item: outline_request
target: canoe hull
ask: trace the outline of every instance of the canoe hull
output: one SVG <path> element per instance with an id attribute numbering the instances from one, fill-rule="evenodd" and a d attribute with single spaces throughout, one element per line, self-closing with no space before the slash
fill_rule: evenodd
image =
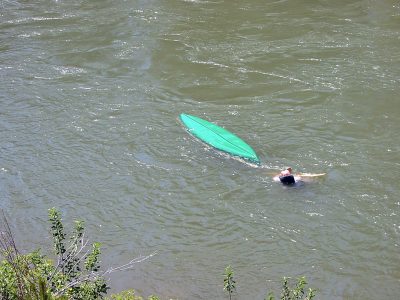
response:
<path id="1" fill-rule="evenodd" d="M 189 132 L 201 140 L 219 150 L 230 154 L 234 156 L 237 156 L 258 164 L 260 161 L 256 153 L 249 145 L 236 135 L 217 125 L 195 116 L 186 114 L 181 114 L 180 119 Z"/>

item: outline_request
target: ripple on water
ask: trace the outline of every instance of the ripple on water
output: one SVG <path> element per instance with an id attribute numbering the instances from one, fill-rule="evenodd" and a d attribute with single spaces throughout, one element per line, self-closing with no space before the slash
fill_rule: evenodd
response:
<path id="1" fill-rule="evenodd" d="M 299 3 L 287 1 L 255 1 L 251 3 L 216 1 L 147 1 L 55 2 L 51 5 L 3 0 L 0 33 L 3 43 L 0 49 L 2 87 L 0 91 L 1 111 L 0 182 L 3 208 L 10 217 L 22 247 L 28 249 L 43 247 L 47 239 L 46 209 L 53 206 L 60 207 L 65 220 L 85 218 L 91 239 L 104 242 L 103 265 L 115 265 L 157 251 L 157 255 L 135 267 L 134 271 L 111 275 L 116 290 L 140 287 L 143 294 L 158 294 L 163 298 L 224 298 L 219 282 L 224 268 L 232 264 L 241 284 L 237 298 L 263 298 L 266 287 L 279 289 L 281 276 L 306 276 L 324 299 L 372 298 L 379 289 L 381 298 L 392 299 L 399 294 L 398 245 L 399 232 L 397 171 L 399 146 L 395 137 L 398 130 L 399 43 L 398 22 L 399 7 L 383 2 L 360 1 L 349 3 Z M 262 160 L 262 166 L 257 167 L 229 157 L 201 143 L 188 134 L 177 119 L 182 111 L 199 115 L 231 130 L 252 145 Z M 292 188 L 277 184 L 270 178 L 287 165 L 300 172 L 328 172 L 324 179 Z"/>

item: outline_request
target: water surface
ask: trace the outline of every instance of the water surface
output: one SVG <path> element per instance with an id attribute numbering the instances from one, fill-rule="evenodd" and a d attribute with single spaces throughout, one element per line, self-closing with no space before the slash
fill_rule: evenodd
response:
<path id="1" fill-rule="evenodd" d="M 181 299 L 223 299 L 223 269 L 231 264 L 235 272 L 238 299 L 262 299 L 268 290 L 278 289 L 281 277 L 305 275 L 321 299 L 396 299 L 400 292 L 399 152 L 400 7 L 397 1 L 182 1 L 23 1 L 7 0 L 0 3 L 0 177 L 1 207 L 9 217 L 21 249 L 50 248 L 46 210 L 54 206 L 60 208 L 66 223 L 77 218 L 86 220 L 90 237 L 103 243 L 102 263 L 105 267 L 122 264 L 139 255 L 158 254 L 129 271 L 113 274 L 109 279 L 114 291 L 134 287 L 145 295 L 152 294 Z M 176 118 L 183 112 L 197 115 L 233 131 L 252 145 L 262 160 L 262 166 L 255 167 L 216 152 L 190 136 Z M 273 182 L 272 175 L 288 165 L 300 172 L 327 172 L 326 178 L 297 188 L 287 188 Z"/>

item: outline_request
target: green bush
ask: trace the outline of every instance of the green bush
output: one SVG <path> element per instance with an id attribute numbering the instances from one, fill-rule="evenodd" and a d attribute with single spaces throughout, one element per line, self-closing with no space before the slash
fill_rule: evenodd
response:
<path id="1" fill-rule="evenodd" d="M 297 279 L 297 283 L 294 287 L 290 287 L 288 282 L 289 278 L 288 277 L 284 277 L 283 279 L 282 288 L 281 292 L 280 297 L 281 300 L 298 300 L 296 299 L 305 300 L 311 300 L 315 297 L 316 291 L 316 290 L 309 288 L 307 293 L 306 295 L 305 288 L 307 284 L 305 277 L 301 277 Z M 274 293 L 270 292 L 266 299 L 271 300 L 275 300 Z"/>
<path id="2" fill-rule="evenodd" d="M 231 299 L 234 292 L 235 291 L 236 291 L 235 281 L 233 278 L 234 273 L 230 265 L 225 268 L 224 279 L 224 290 L 226 290 L 227 291 L 229 295 L 229 299 Z"/>
<path id="3" fill-rule="evenodd" d="M 305 288 L 307 284 L 305 277 L 301 277 L 297 279 L 297 284 L 293 287 L 289 287 L 289 278 L 284 276 L 282 285 L 282 289 L 279 300 L 312 300 L 315 296 L 316 290 L 309 288 L 306 295 Z M 226 266 L 224 274 L 224 289 L 229 293 L 229 299 L 232 299 L 233 292 L 236 291 L 235 281 L 233 278 L 234 273 L 231 266 Z M 275 298 L 274 293 L 271 291 L 265 299 L 266 300 L 274 300 Z"/>
<path id="4" fill-rule="evenodd" d="M 18 252 L 6 219 L 4 217 L 5 229 L 0 236 L 0 254 L 5 258 L 0 265 L 0 298 L 6 300 L 23 299 L 75 299 L 90 300 L 103 298 L 109 288 L 99 267 L 100 243 L 93 243 L 91 249 L 88 246 L 88 241 L 84 240 L 84 224 L 81 220 L 76 222 L 71 237 L 67 239 L 59 212 L 53 208 L 48 211 L 55 254 L 57 258 L 56 262 L 41 254 L 40 250 L 24 255 Z"/>

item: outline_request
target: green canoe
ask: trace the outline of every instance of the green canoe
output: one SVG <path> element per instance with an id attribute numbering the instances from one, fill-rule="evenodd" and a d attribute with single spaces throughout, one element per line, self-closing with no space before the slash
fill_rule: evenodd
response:
<path id="1" fill-rule="evenodd" d="M 181 114 L 180 118 L 183 123 L 188 129 L 189 132 L 201 140 L 217 149 L 228 153 L 232 155 L 237 156 L 258 164 L 260 161 L 257 155 L 253 149 L 245 142 L 237 136 L 223 128 L 216 125 L 212 123 L 195 116 L 186 114 Z"/>

